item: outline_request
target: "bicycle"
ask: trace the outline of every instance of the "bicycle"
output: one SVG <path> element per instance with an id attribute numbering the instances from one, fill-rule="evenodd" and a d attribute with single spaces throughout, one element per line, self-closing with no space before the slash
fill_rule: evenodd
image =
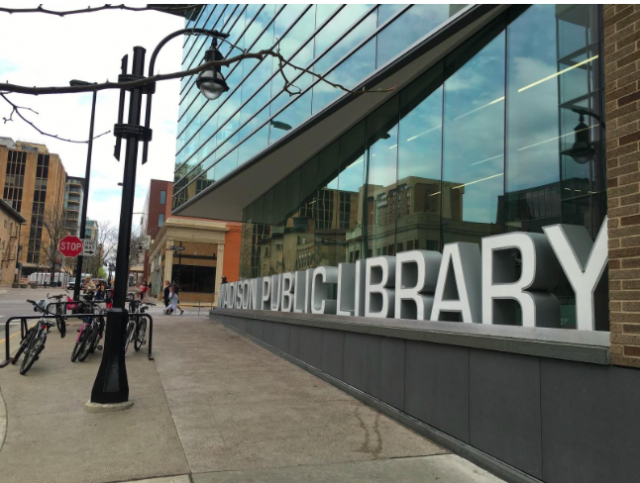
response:
<path id="1" fill-rule="evenodd" d="M 92 353 L 97 349 L 103 349 L 98 345 L 104 330 L 104 323 L 103 310 L 98 307 L 92 300 L 92 296 L 88 294 L 84 296 L 84 301 L 79 308 L 79 312 L 85 311 L 88 315 L 83 318 L 83 322 L 78 334 L 72 353 L 71 358 L 72 362 L 78 361 L 83 362 Z"/>
<path id="2" fill-rule="evenodd" d="M 55 325 L 43 317 L 33 327 L 28 330 L 16 354 L 12 359 L 12 364 L 15 365 L 23 354 L 25 355 L 19 371 L 21 375 L 25 375 L 39 358 L 41 352 L 44 350 L 48 331 Z M 46 314 L 54 315 L 47 311 L 45 306 L 46 302 L 42 299 L 39 304 L 31 300 L 26 301 L 34 306 L 34 311 Z"/>
<path id="3" fill-rule="evenodd" d="M 46 300 L 56 300 L 56 305 L 55 316 L 61 316 L 66 314 L 66 307 L 62 306 L 61 302 L 63 298 L 68 298 L 68 293 L 65 289 L 65 294 L 50 296 L 47 292 Z M 65 319 L 60 317 L 56 317 L 56 323 L 57 327 L 61 334 L 61 338 L 64 338 L 66 334 L 66 326 Z M 48 308 L 49 304 L 47 304 L 47 312 Z"/>
<path id="4" fill-rule="evenodd" d="M 132 340 L 134 343 L 134 348 L 137 353 L 146 342 L 145 338 L 146 334 L 146 318 L 130 316 L 127 325 L 125 343 L 125 355 Z M 137 310 L 139 307 L 139 313 L 144 314 L 151 306 L 155 306 L 155 304 L 148 302 L 143 302 L 139 300 L 130 300 L 129 307 L 131 313 L 138 313 Z"/>

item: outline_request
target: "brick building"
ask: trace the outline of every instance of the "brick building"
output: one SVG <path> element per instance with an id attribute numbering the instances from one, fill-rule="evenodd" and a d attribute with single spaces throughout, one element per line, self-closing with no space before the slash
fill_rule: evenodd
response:
<path id="1" fill-rule="evenodd" d="M 219 290 L 222 275 L 232 279 L 238 279 L 240 258 L 241 232 L 241 224 L 185 217 L 171 216 L 171 200 L 173 189 L 173 182 L 153 179 L 150 183 L 141 221 L 141 233 L 150 237 L 150 246 L 144 255 L 143 279 L 152 284 L 151 294 L 158 297 L 162 292 L 162 287 L 165 280 L 178 281 L 181 287 L 181 301 L 202 302 L 211 303 Z"/>

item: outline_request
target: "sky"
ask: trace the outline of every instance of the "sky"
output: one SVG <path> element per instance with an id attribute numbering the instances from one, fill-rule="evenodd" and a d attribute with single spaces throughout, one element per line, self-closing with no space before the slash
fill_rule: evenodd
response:
<path id="1" fill-rule="evenodd" d="M 160 40 L 170 33 L 185 26 L 181 17 L 158 12 L 105 11 L 62 17 L 35 13 L 15 14 L 0 13 L 0 82 L 32 86 L 66 86 L 72 78 L 94 82 L 117 81 L 122 57 L 128 53 L 130 65 L 134 45 L 147 48 L 147 64 L 153 50 Z M 152 123 L 153 140 L 150 144 L 149 162 L 145 165 L 138 164 L 134 212 L 142 211 L 151 178 L 172 180 L 174 168 L 180 80 L 160 82 L 153 99 Z M 23 113 L 42 130 L 62 137 L 83 140 L 88 139 L 92 93 L 41 96 L 11 94 L 12 103 L 34 109 L 39 114 Z M 112 132 L 94 141 L 89 195 L 88 218 L 118 225 L 119 221 L 123 164 L 112 157 L 115 138 Z M 12 122 L 0 123 L 0 136 L 46 144 L 51 152 L 60 156 L 68 175 L 84 177 L 88 145 L 67 143 L 43 136 L 21 120 L 16 119 Z M 112 130 L 117 118 L 119 90 L 98 92 L 95 121 L 95 135 Z M 168 73 L 181 70 L 183 37 L 177 37 L 164 47 L 156 62 L 156 73 Z M 46 8 L 56 10 L 101 6 L 106 3 L 66 1 L 41 4 Z M 2 7 L 36 8 L 41 2 L 19 1 L 2 1 Z M 0 118 L 8 117 L 12 108 L 0 99 Z M 134 226 L 140 222 L 140 215 L 134 215 Z"/>

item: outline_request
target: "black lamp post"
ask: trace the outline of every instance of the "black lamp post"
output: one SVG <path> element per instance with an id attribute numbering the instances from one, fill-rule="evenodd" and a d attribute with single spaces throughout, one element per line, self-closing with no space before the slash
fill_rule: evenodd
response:
<path id="1" fill-rule="evenodd" d="M 91 403 L 100 405 L 111 404 L 126 404 L 129 398 L 129 389 L 125 362 L 124 343 L 125 329 L 128 319 L 128 313 L 125 307 L 128 285 L 129 259 L 138 150 L 138 142 L 144 141 L 142 165 L 147 162 L 148 144 L 152 136 L 150 124 L 152 96 L 155 91 L 155 84 L 148 84 L 130 89 L 128 123 L 123 123 L 125 96 L 125 91 L 121 90 L 120 96 L 118 122 L 114 127 L 116 142 L 114 155 L 119 161 L 122 137 L 126 139 L 126 149 L 119 230 L 115 272 L 116 283 L 113 290 L 113 307 L 107 314 L 106 331 L 102 361 L 91 392 Z M 120 82 L 134 81 L 144 78 L 145 48 L 135 46 L 131 74 L 127 74 L 128 55 L 122 59 Z M 153 76 L 156 57 L 163 46 L 172 39 L 183 34 L 202 34 L 221 39 L 228 36 L 215 31 L 198 28 L 190 28 L 176 31 L 163 39 L 155 49 L 151 57 L 149 68 L 149 77 Z M 147 95 L 146 122 L 144 128 L 140 123 L 143 93 Z M 201 91 L 208 88 L 200 85 Z"/>
<path id="2" fill-rule="evenodd" d="M 85 181 L 83 197 L 83 203 L 80 224 L 80 238 L 85 239 L 86 220 L 88 204 L 91 166 L 94 126 L 97 91 L 93 91 L 93 95 L 89 134 L 88 149 L 85 173 Z M 78 255 L 77 259 L 75 283 L 73 299 L 78 301 L 81 282 L 83 259 L 82 255 Z M 70 80 L 70 86 L 85 86 L 90 85 L 93 83 L 79 80 Z"/>

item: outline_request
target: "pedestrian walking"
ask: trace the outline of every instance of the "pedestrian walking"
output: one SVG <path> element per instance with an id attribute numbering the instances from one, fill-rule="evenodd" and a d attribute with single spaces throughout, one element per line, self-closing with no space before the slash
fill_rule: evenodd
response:
<path id="1" fill-rule="evenodd" d="M 165 287 L 163 293 L 163 298 L 165 306 L 166 308 L 169 304 L 169 297 L 171 289 L 171 285 L 169 281 L 165 281 Z"/>
<path id="2" fill-rule="evenodd" d="M 169 287 L 168 305 L 165 309 L 165 314 L 167 315 L 171 315 L 175 313 L 178 308 L 178 297 L 177 293 L 175 293 L 172 287 Z"/>
<path id="3" fill-rule="evenodd" d="M 181 315 L 185 312 L 184 311 L 179 305 L 179 287 L 177 281 L 174 280 L 172 284 L 171 283 L 171 287 L 176 298 L 176 308 L 181 311 L 180 312 L 180 316 Z"/>
<path id="4" fill-rule="evenodd" d="M 105 287 L 103 282 L 99 282 L 97 287 L 96 294 L 96 300 L 105 300 L 105 294 L 106 292 Z"/>
<path id="5" fill-rule="evenodd" d="M 144 300 L 146 294 L 148 289 L 148 287 L 145 280 L 143 282 L 140 286 L 139 290 L 140 296 L 140 300 Z"/>

